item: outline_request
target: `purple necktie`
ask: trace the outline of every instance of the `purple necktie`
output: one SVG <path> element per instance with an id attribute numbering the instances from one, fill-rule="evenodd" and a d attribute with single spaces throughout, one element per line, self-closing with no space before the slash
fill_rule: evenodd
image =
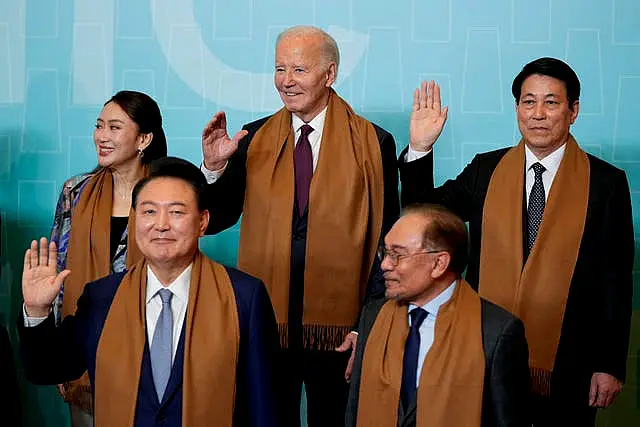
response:
<path id="1" fill-rule="evenodd" d="M 309 200 L 309 192 L 310 184 L 313 173 L 313 159 L 311 147 L 308 137 L 310 133 L 314 130 L 310 125 L 305 124 L 300 127 L 301 133 L 294 151 L 294 162 L 296 185 L 296 192 L 299 214 L 301 217 L 303 215 Z"/>

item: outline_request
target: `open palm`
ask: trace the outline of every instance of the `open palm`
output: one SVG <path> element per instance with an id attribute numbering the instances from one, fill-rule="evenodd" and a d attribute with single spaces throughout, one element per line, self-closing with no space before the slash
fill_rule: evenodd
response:
<path id="1" fill-rule="evenodd" d="M 227 124 L 225 112 L 218 112 L 205 127 L 202 133 L 202 144 L 205 167 L 210 170 L 218 170 L 223 168 L 226 162 L 237 149 L 239 141 L 249 132 L 242 130 L 235 134 L 233 138 L 230 138 L 227 132 Z"/>
<path id="2" fill-rule="evenodd" d="M 448 107 L 441 108 L 440 87 L 432 80 L 429 82 L 422 82 L 421 87 L 414 91 L 413 103 L 410 121 L 410 143 L 412 148 L 417 151 L 429 151 L 440 135 L 443 129 L 447 119 Z"/>
<path id="3" fill-rule="evenodd" d="M 69 270 L 65 270 L 56 275 L 57 251 L 56 244 L 52 242 L 48 244 L 47 239 L 43 237 L 39 242 L 32 241 L 29 249 L 25 252 L 23 273 L 22 278 L 22 289 L 24 302 L 28 315 L 39 317 L 48 314 L 49 308 L 60 291 L 63 282 L 70 272 Z"/>

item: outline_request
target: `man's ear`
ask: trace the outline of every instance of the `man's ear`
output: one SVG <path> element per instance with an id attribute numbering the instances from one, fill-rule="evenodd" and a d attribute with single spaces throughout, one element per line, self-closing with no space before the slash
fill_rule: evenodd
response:
<path id="1" fill-rule="evenodd" d="M 434 260 L 434 266 L 431 274 L 432 278 L 436 279 L 440 277 L 445 274 L 448 270 L 451 260 L 451 255 L 447 252 L 442 252 L 438 253 Z"/>
<path id="2" fill-rule="evenodd" d="M 208 210 L 204 210 L 200 212 L 200 232 L 199 236 L 201 237 L 204 236 L 208 226 L 210 218 L 210 215 Z"/>
<path id="3" fill-rule="evenodd" d="M 337 65 L 333 62 L 331 62 L 328 67 L 326 73 L 326 80 L 325 86 L 330 88 L 335 81 L 337 77 Z"/>

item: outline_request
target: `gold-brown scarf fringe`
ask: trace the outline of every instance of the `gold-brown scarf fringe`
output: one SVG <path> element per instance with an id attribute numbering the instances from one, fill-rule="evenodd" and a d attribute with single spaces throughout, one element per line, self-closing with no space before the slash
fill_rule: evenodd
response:
<path id="1" fill-rule="evenodd" d="M 302 332 L 302 344 L 305 349 L 329 351 L 341 346 L 347 334 L 353 330 L 353 326 L 319 325 L 303 325 Z M 281 348 L 288 348 L 289 344 L 288 329 L 288 324 L 278 324 L 279 335 Z"/>
<path id="2" fill-rule="evenodd" d="M 545 396 L 549 396 L 551 387 L 551 380 L 552 372 L 543 369 L 530 367 L 530 373 L 532 385 L 532 390 L 535 394 Z"/>

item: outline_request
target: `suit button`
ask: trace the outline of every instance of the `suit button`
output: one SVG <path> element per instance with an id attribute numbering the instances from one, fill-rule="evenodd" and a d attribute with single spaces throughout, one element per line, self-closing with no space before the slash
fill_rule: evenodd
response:
<path id="1" fill-rule="evenodd" d="M 161 425 L 166 423 L 167 419 L 166 415 L 162 414 L 161 414 L 157 416 L 157 424 L 159 424 Z"/>

